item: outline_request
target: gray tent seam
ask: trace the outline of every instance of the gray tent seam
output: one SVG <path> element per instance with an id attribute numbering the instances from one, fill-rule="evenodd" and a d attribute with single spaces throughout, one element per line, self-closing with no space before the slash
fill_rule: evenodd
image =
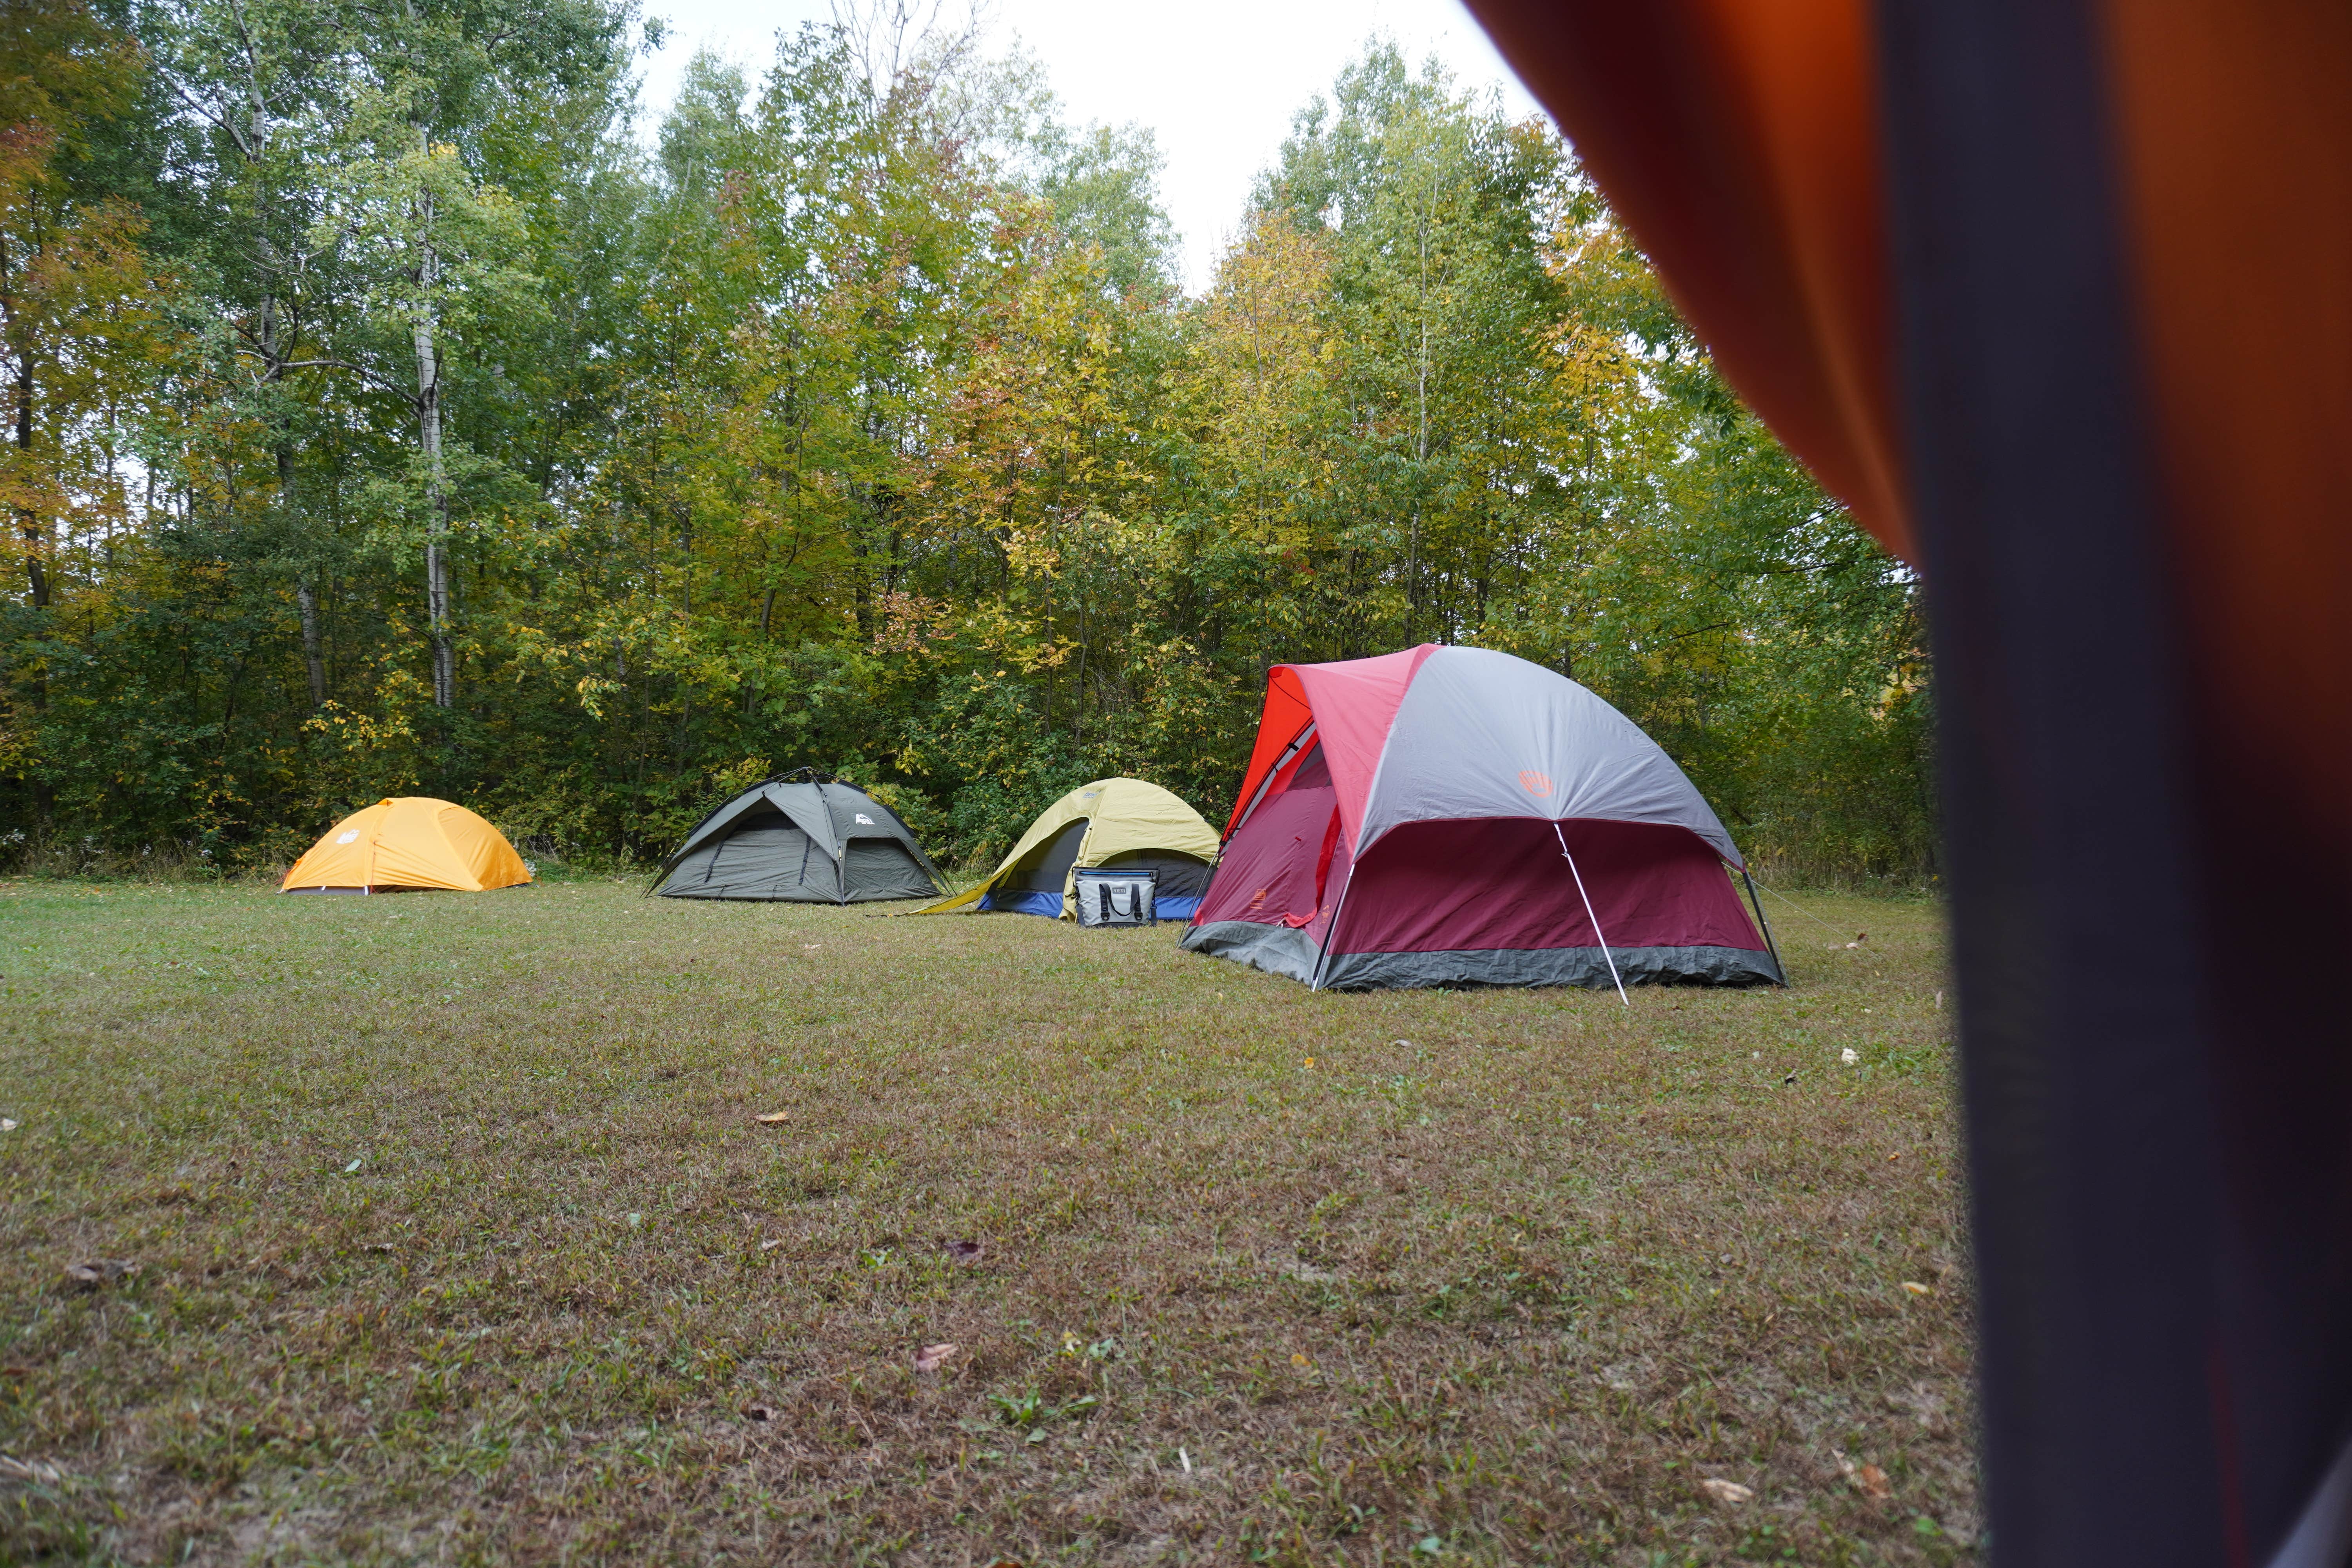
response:
<path id="1" fill-rule="evenodd" d="M 1600 946 L 1623 1005 L 1630 1009 L 1630 999 L 1626 994 L 1622 980 L 1617 970 L 1613 954 L 1601 928 L 1575 862 L 1565 843 L 1564 833 L 1558 820 L 1554 819 L 1555 833 L 1570 869 Z"/>
<path id="2" fill-rule="evenodd" d="M 1755 882 L 1746 867 L 1742 865 L 1740 872 L 1759 924 L 1759 928 L 1780 976 L 1780 984 L 1785 988 L 1790 986 L 1784 964 L 1780 955 L 1767 919 L 1763 914 Z"/>
<path id="3" fill-rule="evenodd" d="M 1347 878 L 1343 882 L 1341 894 L 1333 912 L 1332 920 L 1327 928 L 1310 984 L 1310 991 L 1319 991 L 1336 938 L 1338 924 L 1343 913 L 1357 862 L 1351 856 Z"/>

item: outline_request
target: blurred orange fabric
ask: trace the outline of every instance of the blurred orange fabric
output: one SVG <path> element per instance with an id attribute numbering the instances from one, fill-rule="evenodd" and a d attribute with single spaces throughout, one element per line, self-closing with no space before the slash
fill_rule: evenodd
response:
<path id="1" fill-rule="evenodd" d="M 1536 95 L 1549 106 L 1729 382 L 1863 525 L 1900 555 L 1915 553 L 1904 479 L 1874 68 L 1866 7 L 1854 0 L 1647 0 L 1643 3 L 1532 4 L 1525 0 L 1472 0 L 1471 8 Z"/>
<path id="2" fill-rule="evenodd" d="M 2134 268 L 2136 333 L 2159 462 L 2151 485 L 2163 509 L 2198 705 L 2230 731 L 2221 747 L 2278 780 L 2272 805 L 2321 842 L 2352 843 L 2352 661 L 2342 643 L 2352 618 L 2352 8 L 2312 0 L 2106 0 L 2100 5 L 2113 133 L 2128 212 L 2118 216 Z M 1859 0 L 1470 0 L 1470 7 L 1562 127 L 1732 384 L 1861 523 L 1894 552 L 1916 561 L 1913 510 L 1906 494 L 1900 381 L 1871 6 Z"/>

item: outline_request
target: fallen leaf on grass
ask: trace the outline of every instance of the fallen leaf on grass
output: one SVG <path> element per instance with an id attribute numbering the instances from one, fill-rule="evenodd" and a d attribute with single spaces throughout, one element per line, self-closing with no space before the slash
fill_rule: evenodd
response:
<path id="1" fill-rule="evenodd" d="M 757 1115 L 754 1119 L 757 1123 L 772 1125 L 783 1123 L 789 1121 L 789 1111 L 775 1111 Z"/>
<path id="2" fill-rule="evenodd" d="M 1923 1283 L 1911 1281 L 1903 1281 L 1902 1288 L 1906 1291 L 1916 1296 L 1926 1297 L 1932 1295 L 1932 1288 Z"/>
<path id="3" fill-rule="evenodd" d="M 1716 1478 L 1706 1478 L 1700 1482 L 1701 1489 L 1717 1502 L 1729 1506 L 1742 1504 L 1751 1500 L 1754 1495 L 1752 1489 L 1737 1482 Z"/>
<path id="4" fill-rule="evenodd" d="M 759 1250 L 763 1253 L 771 1251 L 785 1244 L 784 1239 L 780 1237 L 764 1240 L 760 1244 Z"/>
<path id="5" fill-rule="evenodd" d="M 944 1249 L 950 1260 L 961 1265 L 971 1266 L 980 1262 L 984 1253 L 984 1244 L 980 1240 L 956 1239 L 945 1243 Z"/>
<path id="6" fill-rule="evenodd" d="M 62 1479 L 62 1472 L 54 1465 L 39 1460 L 27 1461 L 0 1455 L 0 1479 L 28 1481 L 53 1486 Z"/>
<path id="7" fill-rule="evenodd" d="M 914 1357 L 914 1368 L 919 1373 L 931 1373 L 940 1370 L 957 1352 L 959 1347 L 951 1342 L 922 1346 Z"/>
<path id="8" fill-rule="evenodd" d="M 756 1423 L 767 1423 L 775 1420 L 778 1414 L 774 1408 L 763 1403 L 754 1403 L 744 1407 L 743 1414 L 748 1420 Z"/>
<path id="9" fill-rule="evenodd" d="M 136 1261 L 105 1258 L 92 1258 L 68 1264 L 64 1270 L 66 1277 L 70 1282 L 88 1288 L 94 1288 L 140 1272 L 141 1265 Z"/>
<path id="10" fill-rule="evenodd" d="M 16 1120 L 7 1118 L 0 1118 L 0 1132 L 7 1132 L 16 1131 L 19 1125 Z"/>
<path id="11" fill-rule="evenodd" d="M 1891 1482 L 1884 1470 L 1873 1464 L 1859 1463 L 1839 1451 L 1835 1457 L 1845 1479 L 1866 1496 L 1879 1501 L 1891 1498 Z"/>

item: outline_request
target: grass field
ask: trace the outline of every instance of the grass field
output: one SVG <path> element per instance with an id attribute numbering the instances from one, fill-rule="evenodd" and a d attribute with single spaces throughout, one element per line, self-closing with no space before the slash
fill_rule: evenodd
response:
<path id="1" fill-rule="evenodd" d="M 582 879 L 492 894 L 295 900 L 254 888 L 20 882 L 1 889 L 0 1184 L 0 1561 L 540 1562 L 1951 1563 L 1975 1561 L 1968 1296 L 1941 943 L 1934 905 L 1811 896 L 1858 949 L 1775 909 L 1798 987 L 1790 993 L 1530 992 L 1327 994 L 1174 949 L 1174 930 L 1094 933 L 1016 916 L 889 921 L 870 910 L 642 901 L 632 885 Z M 68 1268 L 100 1258 L 138 1269 L 84 1284 Z"/>

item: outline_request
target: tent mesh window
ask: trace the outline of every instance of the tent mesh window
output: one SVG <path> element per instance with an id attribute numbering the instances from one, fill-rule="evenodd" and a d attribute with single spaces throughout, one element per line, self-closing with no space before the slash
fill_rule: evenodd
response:
<path id="1" fill-rule="evenodd" d="M 1087 868 L 1077 871 L 1075 887 L 1078 922 L 1087 927 L 1141 925 L 1154 922 L 1156 875 L 1150 870 Z"/>

